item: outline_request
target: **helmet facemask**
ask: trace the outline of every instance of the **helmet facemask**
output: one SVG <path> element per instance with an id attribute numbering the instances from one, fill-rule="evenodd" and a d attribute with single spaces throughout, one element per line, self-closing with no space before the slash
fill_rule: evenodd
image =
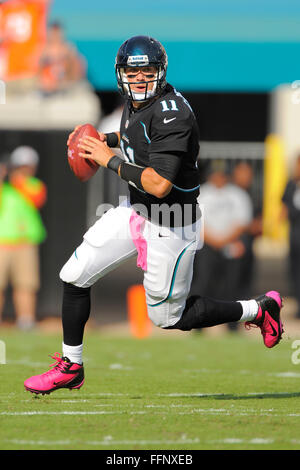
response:
<path id="1" fill-rule="evenodd" d="M 145 81 L 129 81 L 127 75 L 131 74 L 130 73 L 130 67 L 123 67 L 117 66 L 117 73 L 118 85 L 120 89 L 121 93 L 128 96 L 130 100 L 138 102 L 144 102 L 160 94 L 162 88 L 165 84 L 165 70 L 163 66 L 159 65 L 153 65 L 156 70 L 154 77 L 149 80 Z M 145 91 L 140 92 L 132 90 L 132 85 L 146 85 Z M 148 66 L 140 67 L 136 66 L 133 68 L 138 68 L 139 70 L 143 70 L 143 68 L 149 68 L 149 64 Z M 154 86 L 151 89 L 151 84 Z"/>

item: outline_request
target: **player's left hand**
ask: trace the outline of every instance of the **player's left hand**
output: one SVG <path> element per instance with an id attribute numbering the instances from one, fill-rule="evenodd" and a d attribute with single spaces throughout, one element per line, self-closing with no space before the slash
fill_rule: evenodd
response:
<path id="1" fill-rule="evenodd" d="M 80 144 L 77 146 L 81 149 L 90 153 L 80 152 L 79 156 L 96 161 L 100 166 L 107 167 L 107 164 L 111 157 L 115 155 L 111 148 L 107 146 L 106 142 L 101 141 L 93 137 L 88 136 L 80 140 Z"/>

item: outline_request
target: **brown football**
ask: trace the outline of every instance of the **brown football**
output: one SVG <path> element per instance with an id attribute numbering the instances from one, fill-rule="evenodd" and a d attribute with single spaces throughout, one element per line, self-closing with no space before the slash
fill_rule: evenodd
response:
<path id="1" fill-rule="evenodd" d="M 91 178 L 98 170 L 99 166 L 95 161 L 81 157 L 79 154 L 83 150 L 79 148 L 78 149 L 79 139 L 88 136 L 94 137 L 100 140 L 99 135 L 95 127 L 90 124 L 85 124 L 76 130 L 69 143 L 68 148 L 68 161 L 70 166 L 72 170 L 76 176 L 80 181 L 84 182 Z"/>

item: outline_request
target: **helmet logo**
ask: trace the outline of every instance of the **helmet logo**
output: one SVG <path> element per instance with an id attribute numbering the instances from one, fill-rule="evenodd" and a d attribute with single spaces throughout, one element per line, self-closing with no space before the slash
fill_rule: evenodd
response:
<path id="1" fill-rule="evenodd" d="M 132 65 L 136 64 L 143 65 L 148 65 L 149 63 L 148 55 L 138 55 L 134 56 L 129 56 L 127 62 L 128 65 Z"/>

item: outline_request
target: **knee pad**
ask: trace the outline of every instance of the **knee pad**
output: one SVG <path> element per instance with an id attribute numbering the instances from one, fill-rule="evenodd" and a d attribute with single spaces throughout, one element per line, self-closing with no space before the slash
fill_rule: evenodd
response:
<path id="1" fill-rule="evenodd" d="M 163 301 L 154 306 L 154 305 L 150 306 L 149 304 L 147 307 L 148 315 L 151 321 L 157 326 L 161 328 L 167 328 L 172 326 L 177 323 L 180 318 L 185 305 L 185 297 L 179 301 L 175 301 L 171 299 L 169 300 Z"/>
<path id="2" fill-rule="evenodd" d="M 155 307 L 151 306 L 147 306 L 148 315 L 153 324 L 159 327 L 163 328 L 167 326 L 168 326 L 168 319 L 169 315 L 168 314 L 169 312 L 168 305 L 163 304 Z"/>
<path id="3" fill-rule="evenodd" d="M 79 287 L 89 287 L 89 285 L 85 285 L 85 280 L 83 275 L 88 264 L 92 249 L 94 249 L 88 243 L 84 241 L 74 252 L 66 263 L 61 270 L 59 275 L 60 279 L 66 283 L 69 283 Z"/>

